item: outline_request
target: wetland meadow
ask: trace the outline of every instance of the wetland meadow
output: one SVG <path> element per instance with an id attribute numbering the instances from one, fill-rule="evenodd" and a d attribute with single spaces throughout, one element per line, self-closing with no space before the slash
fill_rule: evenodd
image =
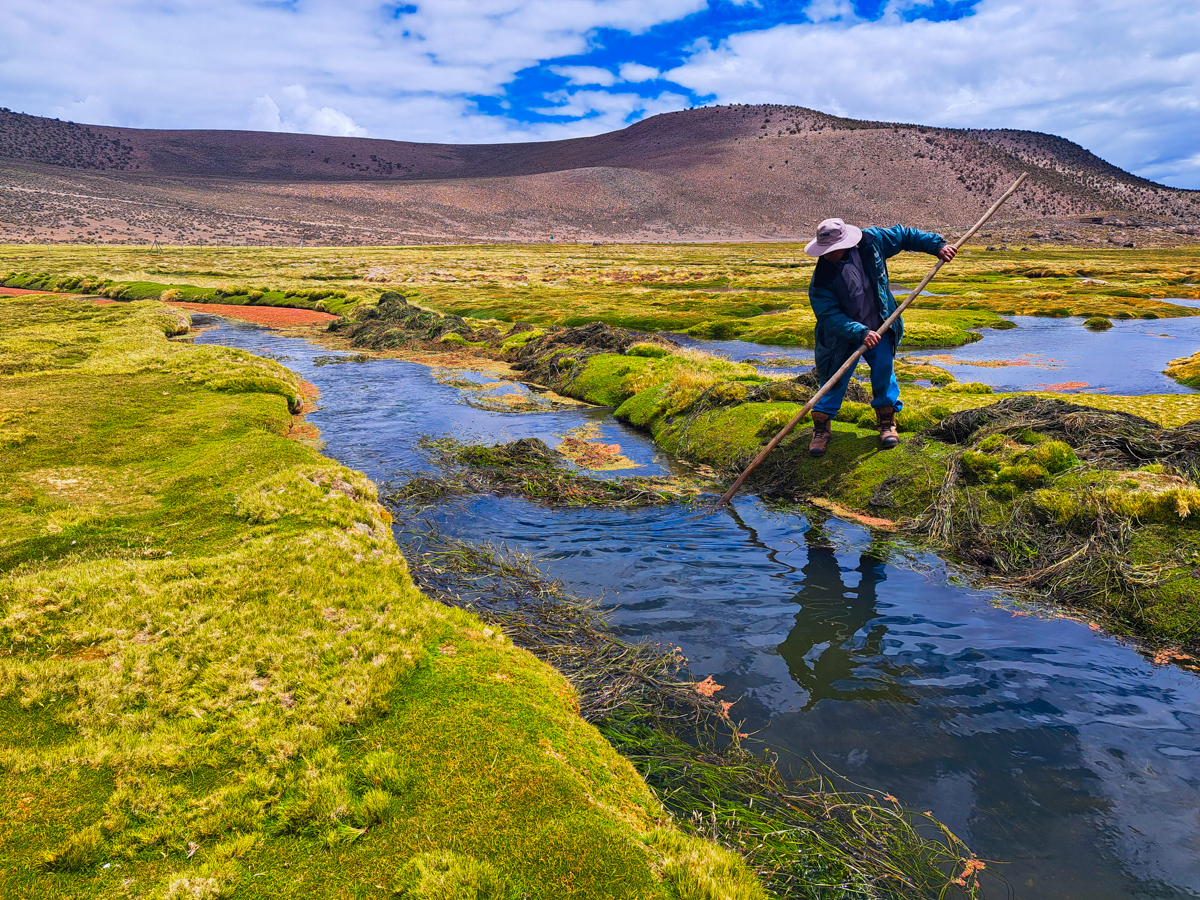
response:
<path id="1" fill-rule="evenodd" d="M 396 248 L 0 246 L 0 480 L 7 531 L 0 546 L 0 805 L 8 822 L 0 887 L 10 897 L 668 897 L 1194 897 L 1200 745 L 1200 338 L 1200 249 L 967 248 L 906 315 L 899 450 L 880 453 L 862 385 L 851 386 L 827 458 L 810 460 L 802 424 L 728 512 L 713 512 L 715 495 L 815 390 L 808 261 L 795 244 L 565 245 Z M 904 254 L 890 263 L 894 286 L 919 282 L 929 260 Z"/>

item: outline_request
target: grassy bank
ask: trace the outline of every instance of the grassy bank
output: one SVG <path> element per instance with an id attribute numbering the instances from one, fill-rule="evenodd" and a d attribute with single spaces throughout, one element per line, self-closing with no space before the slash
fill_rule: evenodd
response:
<path id="1" fill-rule="evenodd" d="M 184 324 L 156 302 L 101 306 L 67 297 L 0 298 L 0 506 L 6 526 L 0 547 L 0 799 L 0 894 L 6 897 L 480 897 L 757 897 L 762 892 L 736 856 L 676 831 L 636 771 L 579 714 L 569 682 L 472 614 L 433 603 L 413 586 L 370 482 L 289 438 L 304 387 L 283 367 L 236 350 L 168 341 Z"/>
<path id="2" fill-rule="evenodd" d="M 549 325 L 577 325 L 593 321 L 642 330 L 687 330 L 699 336 L 801 346 L 811 344 L 813 322 L 806 295 L 813 263 L 796 244 L 716 245 L 576 245 L 391 248 L 167 248 L 28 246 L 0 246 L 0 272 L 11 286 L 63 287 L 72 279 L 87 279 L 132 298 L 155 296 L 170 288 L 206 302 L 280 303 L 340 313 L 375 304 L 382 290 L 412 292 L 423 305 L 460 316 Z M 977 329 L 1001 325 L 1000 314 L 1155 318 L 1194 315 L 1196 310 L 1168 302 L 1170 298 L 1200 298 L 1200 247 L 1165 250 L 1075 249 L 1040 245 L 1028 251 L 970 248 L 941 273 L 918 308 L 906 317 L 909 347 L 954 347 L 975 339 Z M 914 285 L 929 267 L 928 256 L 902 253 L 889 263 L 895 285 Z"/>
<path id="3" fill-rule="evenodd" d="M 301 288 L 275 289 L 265 286 L 227 285 L 208 287 L 185 284 L 169 284 L 152 281 L 132 281 L 67 274 L 29 273 L 12 272 L 0 280 L 0 286 L 29 290 L 96 295 L 119 301 L 156 300 L 167 302 L 285 307 L 308 309 L 346 315 L 366 299 L 358 295 L 349 295 L 343 290 L 316 288 Z"/>
<path id="4" fill-rule="evenodd" d="M 1134 635 L 1163 649 L 1200 647 L 1200 536 L 1193 510 L 1200 508 L 1200 395 L 1149 396 L 1073 395 L 1071 404 L 1052 394 L 1008 395 L 1001 401 L 985 385 L 960 383 L 936 365 L 900 366 L 904 404 L 896 420 L 908 439 L 899 451 L 880 453 L 867 388 L 853 383 L 839 415 L 829 455 L 817 461 L 807 455 L 807 428 L 796 431 L 757 472 L 754 484 L 761 492 L 798 500 L 817 495 L 870 517 L 896 519 L 909 535 L 938 550 L 989 583 L 1083 610 L 1117 633 Z M 549 331 L 521 324 L 508 331 L 422 310 L 393 293 L 359 322 L 330 325 L 353 345 L 483 353 L 504 358 L 530 378 L 573 398 L 613 407 L 616 418 L 650 433 L 671 454 L 732 478 L 819 387 L 813 375 L 787 378 L 601 324 Z M 919 387 L 914 379 L 931 380 L 933 387 Z"/>

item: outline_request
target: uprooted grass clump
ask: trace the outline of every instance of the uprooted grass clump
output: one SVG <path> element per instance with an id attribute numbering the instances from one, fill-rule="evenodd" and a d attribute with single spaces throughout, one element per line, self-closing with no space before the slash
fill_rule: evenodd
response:
<path id="1" fill-rule="evenodd" d="M 561 584 L 546 577 L 531 558 L 502 547 L 466 543 L 411 521 L 400 537 L 414 577 L 426 592 L 478 614 L 566 675 L 574 685 L 581 715 L 596 725 L 622 754 L 632 761 L 684 828 L 738 850 L 758 870 L 771 894 L 778 897 L 851 898 L 942 897 L 963 872 L 961 890 L 968 896 L 976 895 L 978 864 L 963 844 L 936 821 L 870 795 L 838 793 L 815 775 L 802 782 L 787 782 L 769 761 L 750 750 L 729 714 L 731 706 L 715 696 L 722 688 L 709 678 L 696 683 L 677 648 L 622 641 L 593 604 L 568 594 Z M 704 888 L 703 844 L 664 832 L 654 845 L 666 854 L 668 876 L 685 897 L 744 896 Z"/>
<path id="2" fill-rule="evenodd" d="M 1131 414 L 1099 410 L 1052 399 L 1020 397 L 949 416 L 926 434 L 957 448 L 945 461 L 945 472 L 935 501 L 913 526 L 998 584 L 1096 610 L 1118 631 L 1135 633 L 1152 640 L 1194 645 L 1200 637 L 1196 631 L 1195 567 L 1200 558 L 1200 520 L 1191 514 L 1200 508 L 1200 422 L 1167 429 Z"/>
<path id="3" fill-rule="evenodd" d="M 415 589 L 370 481 L 288 438 L 297 378 L 277 364 L 231 349 L 168 341 L 182 326 L 176 317 L 152 301 L 103 306 L 63 297 L 0 298 L 0 422 L 14 438 L 0 456 L 0 817 L 0 894 L 7 898 L 139 896 L 154 900 L 248 895 L 329 898 L 369 894 L 381 883 L 437 897 L 439 870 L 477 887 L 501 882 L 518 897 L 684 898 L 666 874 L 671 853 L 657 846 L 669 818 L 636 772 L 578 713 L 570 683 L 475 616 L 435 602 Z M 750 875 L 735 855 L 709 844 L 701 874 L 732 894 Z M 401 874 L 452 852 L 454 866 L 428 865 L 414 881 Z"/>
<path id="4" fill-rule="evenodd" d="M 428 310 L 409 302 L 416 293 L 407 294 L 394 291 L 386 291 L 381 294 L 377 304 L 361 310 L 354 320 L 344 318 L 331 322 L 328 327 L 329 332 L 339 333 L 348 339 L 351 346 L 378 350 L 423 349 L 440 346 L 440 350 L 485 347 L 500 341 L 501 335 L 495 328 L 476 329 L 460 316 L 442 314 Z"/>
<path id="5" fill-rule="evenodd" d="M 586 475 L 568 466 L 566 457 L 536 438 L 525 438 L 510 443 L 486 446 L 461 442 L 453 438 L 425 439 L 422 444 L 442 470 L 440 477 L 418 476 L 385 491 L 388 502 L 422 506 L 437 503 L 454 496 L 487 493 L 521 497 L 550 505 L 571 506 L 605 505 L 630 507 L 694 501 L 700 497 L 701 485 L 684 479 L 638 477 L 615 479 L 603 479 Z"/>

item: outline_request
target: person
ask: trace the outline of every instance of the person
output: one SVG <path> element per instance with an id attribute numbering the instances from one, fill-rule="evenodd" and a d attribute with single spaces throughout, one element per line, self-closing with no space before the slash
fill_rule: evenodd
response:
<path id="1" fill-rule="evenodd" d="M 903 337 L 903 322 L 899 318 L 882 337 L 877 330 L 898 305 L 890 289 L 886 260 L 902 251 L 927 252 L 949 263 L 957 251 L 939 235 L 899 225 L 889 228 L 859 228 L 834 217 L 819 223 L 816 238 L 805 246 L 807 255 L 819 258 L 810 283 L 809 299 L 817 321 L 815 333 L 817 376 L 823 385 L 846 361 L 860 345 L 867 345 L 862 358 L 870 366 L 873 401 L 882 448 L 893 449 L 899 442 L 894 415 L 903 408 L 893 366 L 896 349 Z M 850 382 L 851 369 L 812 409 L 813 427 L 810 455 L 818 457 L 825 453 L 832 434 L 831 421 L 838 412 Z"/>

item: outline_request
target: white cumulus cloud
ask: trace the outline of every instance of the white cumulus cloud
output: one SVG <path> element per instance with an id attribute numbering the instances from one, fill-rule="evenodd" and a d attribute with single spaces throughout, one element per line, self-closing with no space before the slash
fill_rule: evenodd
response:
<path id="1" fill-rule="evenodd" d="M 285 105 L 283 110 L 269 93 L 257 98 L 251 104 L 247 125 L 253 130 L 304 133 L 338 136 L 366 136 L 368 131 L 356 124 L 352 118 L 342 111 L 327 106 L 318 108 L 309 103 L 305 87 L 301 85 L 288 85 L 279 93 Z"/>
<path id="2" fill-rule="evenodd" d="M 224 0 L 219 4 L 191 2 L 146 3 L 142 0 L 6 0 L 0 7 L 0 92 L 5 106 L 40 115 L 65 115 L 99 124 L 168 128 L 282 128 L 421 140 L 480 141 L 564 136 L 579 131 L 573 123 L 531 124 L 479 113 L 472 96 L 500 96 L 518 72 L 549 60 L 586 53 L 598 28 L 637 33 L 702 10 L 708 0 L 419 0 L 411 12 L 372 0 L 298 0 L 294 3 Z M 306 100 L 292 105 L 283 93 L 287 85 L 305 85 Z M 611 71 L 608 80 L 590 83 L 604 86 L 617 83 Z M 66 47 L 86 47 L 87 53 L 63 52 Z"/>
<path id="3" fill-rule="evenodd" d="M 724 102 L 789 102 L 849 116 L 970 127 L 1021 127 L 1063 134 L 1125 168 L 1181 186 L 1200 187 L 1200 171 L 1194 161 L 1200 102 L 1200 4 L 1197 0 L 983 0 L 956 22 L 919 19 L 933 0 L 889 0 L 877 22 L 857 18 L 848 0 L 814 0 L 793 5 L 798 23 L 741 32 L 690 48 L 682 65 L 665 73 L 633 59 L 612 67 L 554 62 L 592 52 L 605 28 L 636 34 L 703 10 L 710 0 L 424 0 L 400 8 L 371 0 L 224 0 L 219 4 L 182 0 L 5 0 L 0 9 L 0 102 L 17 110 L 93 123 L 165 128 L 257 128 L 437 141 L 475 142 L 566 137 L 622 126 L 635 117 L 694 105 L 686 90 Z M 520 72 L 545 64 L 570 82 L 540 105 L 555 121 L 523 123 L 504 93 Z M 679 85 L 647 99 L 622 86 L 660 80 Z M 481 113 L 478 97 L 501 99 L 497 116 Z M 758 0 L 723 0 L 753 10 Z"/>
<path id="4" fill-rule="evenodd" d="M 952 21 L 906 21 L 893 10 L 879 20 L 785 25 L 732 35 L 719 43 L 701 45 L 683 65 L 665 73 L 663 77 L 722 102 L 765 102 L 802 105 L 851 117 L 966 127 L 1016 127 L 1062 134 L 1126 169 L 1162 177 L 1180 186 L 1200 187 L 1200 177 L 1185 162 L 1196 147 L 1200 94 L 1200 5 L 1192 0 L 1057 0 L 1040 3 L 982 0 L 971 15 Z M 833 12 L 835 0 L 809 12 Z"/>
<path id="5" fill-rule="evenodd" d="M 596 85 L 601 86 L 610 86 L 616 84 L 617 76 L 609 70 L 600 67 L 584 66 L 551 66 L 550 70 L 569 79 L 569 83 L 573 85 L 586 86 Z"/>
<path id="6" fill-rule="evenodd" d="M 659 78 L 661 73 L 658 69 L 649 66 L 634 62 L 629 62 L 621 65 L 618 70 L 621 81 L 630 82 L 643 82 Z"/>

